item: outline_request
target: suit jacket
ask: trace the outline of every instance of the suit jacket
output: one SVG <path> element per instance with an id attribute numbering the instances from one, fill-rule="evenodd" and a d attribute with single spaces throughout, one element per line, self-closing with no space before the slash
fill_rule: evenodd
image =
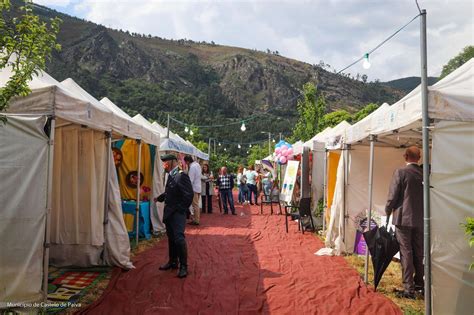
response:
<path id="1" fill-rule="evenodd" d="M 176 170 L 169 175 L 166 183 L 165 192 L 165 203 L 163 221 L 165 221 L 176 211 L 184 214 L 191 204 L 194 196 L 193 188 L 190 180 L 189 176 L 181 171 Z"/>
<path id="2" fill-rule="evenodd" d="M 422 168 L 418 165 L 414 164 L 410 164 L 405 167 L 396 170 L 393 175 L 389 191 L 388 198 L 385 210 L 387 215 L 389 215 L 393 212 L 393 216 L 392 223 L 396 226 L 416 227 L 423 228 L 423 175 Z"/>

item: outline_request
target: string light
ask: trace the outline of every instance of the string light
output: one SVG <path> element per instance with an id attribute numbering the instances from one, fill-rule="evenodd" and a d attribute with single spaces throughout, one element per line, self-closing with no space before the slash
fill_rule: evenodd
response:
<path id="1" fill-rule="evenodd" d="M 221 146 L 221 143 L 219 141 L 218 145 Z"/>
<path id="2" fill-rule="evenodd" d="M 272 142 L 275 143 L 275 139 L 272 139 Z"/>
<path id="3" fill-rule="evenodd" d="M 227 151 L 225 147 L 224 150 L 225 151 Z"/>
<path id="4" fill-rule="evenodd" d="M 239 143 L 238 146 L 239 150 L 241 147 L 241 145 Z"/>
<path id="5" fill-rule="evenodd" d="M 371 65 L 369 61 L 369 55 L 367 52 L 364 56 L 363 67 L 365 69 L 369 69 Z"/>
<path id="6" fill-rule="evenodd" d="M 191 129 L 189 133 L 191 134 L 189 135 L 191 135 L 195 134 L 194 133 Z"/>
<path id="7" fill-rule="evenodd" d="M 242 123 L 241 128 L 240 128 L 242 132 L 246 131 L 246 127 L 244 121 L 242 121 Z"/>
<path id="8" fill-rule="evenodd" d="M 188 133 L 189 131 L 189 127 L 187 126 L 185 126 L 185 132 Z"/>
<path id="9" fill-rule="evenodd" d="M 252 146 L 252 144 L 249 144 L 249 148 L 253 147 Z"/>

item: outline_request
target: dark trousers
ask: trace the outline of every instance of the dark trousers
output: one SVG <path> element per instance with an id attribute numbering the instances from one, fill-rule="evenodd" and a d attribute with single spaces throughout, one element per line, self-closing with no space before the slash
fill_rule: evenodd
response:
<path id="1" fill-rule="evenodd" d="M 206 213 L 206 207 L 207 209 L 207 213 L 212 213 L 212 197 L 211 195 L 207 196 L 203 195 L 201 196 L 202 200 L 202 213 Z"/>
<path id="2" fill-rule="evenodd" d="M 415 291 L 415 286 L 419 287 L 423 287 L 424 283 L 423 276 L 424 276 L 423 259 L 423 228 L 412 227 L 396 226 L 396 237 L 400 247 L 400 253 L 402 269 L 402 278 L 405 292 L 414 293 Z"/>
<path id="3" fill-rule="evenodd" d="M 178 212 L 175 212 L 169 216 L 164 223 L 165 223 L 168 240 L 169 252 L 169 262 L 178 262 L 178 257 L 181 265 L 187 266 L 187 255 L 186 242 L 185 237 L 186 215 Z"/>
<path id="4" fill-rule="evenodd" d="M 222 189 L 221 191 L 220 189 L 220 194 L 223 206 L 224 212 L 224 213 L 228 213 L 228 209 L 227 202 L 229 205 L 232 213 L 235 213 L 234 201 L 233 198 L 232 189 Z"/>
<path id="5" fill-rule="evenodd" d="M 249 200 L 252 204 L 252 192 L 254 196 L 255 204 L 259 203 L 256 201 L 258 200 L 257 191 L 257 186 L 252 184 L 247 184 L 249 192 L 248 196 L 249 198 Z"/>

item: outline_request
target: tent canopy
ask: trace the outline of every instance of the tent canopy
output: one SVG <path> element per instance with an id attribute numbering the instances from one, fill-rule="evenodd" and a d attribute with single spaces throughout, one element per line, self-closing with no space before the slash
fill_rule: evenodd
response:
<path id="1" fill-rule="evenodd" d="M 163 139 L 160 146 L 160 151 L 173 151 L 182 153 L 187 154 L 194 155 L 195 151 L 194 146 L 189 144 L 176 134 L 170 131 L 169 134 L 169 138 L 167 138 L 167 129 L 163 127 L 156 122 L 153 122 L 151 125 L 154 129 L 160 133 Z"/>
<path id="2" fill-rule="evenodd" d="M 144 141 L 155 146 L 160 147 L 160 135 L 153 127 L 150 122 L 141 115 L 137 113 L 132 119 L 132 120 L 141 125 L 143 129 Z"/>
<path id="3" fill-rule="evenodd" d="M 23 114 L 53 115 L 64 120 L 82 125 L 88 126 L 94 129 L 103 130 L 111 130 L 112 126 L 112 112 L 105 107 L 86 100 L 71 93 L 70 91 L 44 71 L 40 71 L 37 75 L 33 75 L 32 80 L 28 83 L 31 93 L 25 97 L 15 97 L 10 101 L 10 105 L 7 111 L 10 113 Z M 11 68 L 7 67 L 0 70 L 0 87 L 5 86 L 12 74 Z"/>
<path id="4" fill-rule="evenodd" d="M 332 129 L 331 127 L 327 127 L 322 131 L 317 134 L 312 138 L 304 143 L 304 146 L 309 148 L 313 148 L 313 142 L 316 141 L 321 142 L 321 141 L 325 136 L 325 135 L 329 133 Z"/>
<path id="5" fill-rule="evenodd" d="M 137 123 L 126 113 L 119 107 L 106 97 L 104 97 L 99 101 L 103 104 L 110 110 L 114 113 L 113 128 L 121 134 L 126 136 L 130 138 L 139 139 L 143 139 L 147 142 L 151 139 L 144 139 L 147 134 L 143 132 L 143 127 Z"/>
<path id="6" fill-rule="evenodd" d="M 321 138 L 321 142 L 323 142 L 326 144 L 326 148 L 331 149 L 339 149 L 341 146 L 346 134 L 346 130 L 351 126 L 348 122 L 344 120 L 334 127 L 329 131 L 322 137 Z"/>

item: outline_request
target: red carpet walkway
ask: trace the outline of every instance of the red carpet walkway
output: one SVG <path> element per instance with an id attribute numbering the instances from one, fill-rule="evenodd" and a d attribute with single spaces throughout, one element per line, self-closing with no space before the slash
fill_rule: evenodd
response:
<path id="1" fill-rule="evenodd" d="M 178 279 L 175 271 L 159 271 L 158 266 L 167 261 L 167 240 L 160 241 L 157 246 L 137 256 L 134 262 L 136 269 L 126 272 L 115 269 L 110 283 L 103 296 L 82 313 L 91 314 L 277 314 L 401 314 L 400 309 L 387 298 L 367 288 L 355 270 L 348 266 L 342 257 L 319 257 L 314 255 L 315 251 L 323 246 L 322 242 L 309 233 L 301 234 L 294 222 L 290 222 L 289 234 L 285 232 L 284 216 L 269 215 L 269 207 L 264 207 L 264 215 L 259 215 L 259 207 L 236 206 L 238 216 L 220 214 L 218 210 L 212 214 L 201 214 L 201 226 L 195 228 L 188 225 L 186 231 L 189 253 L 189 276 L 184 280 Z"/>

